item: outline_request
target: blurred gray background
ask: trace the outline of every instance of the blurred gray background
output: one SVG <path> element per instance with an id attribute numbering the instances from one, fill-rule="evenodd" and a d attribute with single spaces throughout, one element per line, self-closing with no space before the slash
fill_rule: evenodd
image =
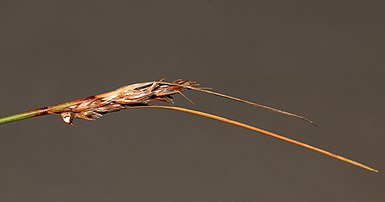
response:
<path id="1" fill-rule="evenodd" d="M 78 128 L 67 126 L 57 116 L 46 116 L 0 126 L 0 201 L 169 201 L 173 202 L 268 201 L 381 201 L 385 200 L 384 183 L 385 162 L 384 157 L 385 67 L 385 18 L 383 1 L 175 1 L 14 1 L 1 0 L 0 5 L 0 18 L 1 116 L 41 107 L 112 90 L 128 84 L 165 78 L 172 80 L 180 78 L 195 80 L 218 91 L 306 116 L 318 123 L 320 127 L 314 127 L 302 121 L 220 98 L 195 92 L 184 93 L 196 103 L 192 105 L 180 96 L 176 96 L 176 104 L 228 117 L 317 146 L 367 164 L 383 171 L 377 174 L 367 171 L 284 142 L 216 121 L 172 111 L 153 109 L 128 110 L 107 115 L 95 122 L 77 121 Z"/>

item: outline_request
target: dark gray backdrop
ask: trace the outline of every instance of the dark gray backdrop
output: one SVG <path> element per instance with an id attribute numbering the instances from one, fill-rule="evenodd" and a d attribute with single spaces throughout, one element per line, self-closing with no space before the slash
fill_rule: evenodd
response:
<path id="1" fill-rule="evenodd" d="M 375 1 L 132 1 L 4 1 L 0 1 L 0 19 L 1 115 L 6 115 L 107 91 L 132 83 L 159 79 L 165 77 L 170 80 L 181 78 L 195 80 L 218 91 L 308 116 L 318 123 L 320 127 L 314 127 L 304 122 L 241 104 L 194 92 L 186 93 L 196 104 L 192 105 L 177 95 L 177 104 L 229 117 L 315 145 L 368 164 L 385 172 L 384 149 L 384 72 L 385 33 L 383 3 Z M 375 174 L 307 150 L 239 128 L 207 119 L 176 112 L 154 109 L 139 109 L 110 114 L 94 122 L 78 121 L 78 128 L 65 125 L 59 117 L 47 116 L 0 126 L 0 201 L 268 201 L 381 201 L 385 199 L 383 173 Z"/>

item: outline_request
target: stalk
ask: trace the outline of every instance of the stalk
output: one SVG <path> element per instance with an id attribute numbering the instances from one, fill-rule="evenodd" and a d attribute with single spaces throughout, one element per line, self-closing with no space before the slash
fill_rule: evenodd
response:
<path id="1" fill-rule="evenodd" d="M 15 114 L 0 118 L 0 124 L 2 124 L 17 121 L 26 119 L 35 117 L 40 116 L 47 114 L 47 108 L 40 108 L 42 109 L 32 110 L 32 111 Z"/>
<path id="2" fill-rule="evenodd" d="M 54 114 L 59 111 L 75 105 L 80 103 L 86 98 L 81 98 L 83 99 L 80 99 L 52 106 L 42 108 L 26 112 L 15 114 L 0 118 L 0 124 L 3 124 L 16 121 L 22 120 L 39 116 L 42 116 L 48 114 Z"/>

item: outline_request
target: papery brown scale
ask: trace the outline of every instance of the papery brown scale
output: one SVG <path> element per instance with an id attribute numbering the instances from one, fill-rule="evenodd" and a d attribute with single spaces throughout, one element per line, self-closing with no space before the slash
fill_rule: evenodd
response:
<path id="1" fill-rule="evenodd" d="M 95 111 L 101 113 L 105 113 L 118 111 L 125 108 L 125 107 L 119 104 L 109 104 L 111 105 L 107 105 L 102 107 L 97 108 Z"/>

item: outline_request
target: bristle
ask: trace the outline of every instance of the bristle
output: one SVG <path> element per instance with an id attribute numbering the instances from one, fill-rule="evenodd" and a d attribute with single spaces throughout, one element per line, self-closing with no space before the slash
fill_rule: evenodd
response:
<path id="1" fill-rule="evenodd" d="M 185 108 L 170 106 L 143 106 L 138 108 L 160 108 L 174 110 L 192 114 L 216 120 L 234 125 L 247 129 L 272 137 L 303 147 L 328 156 L 342 161 L 362 168 L 373 172 L 377 172 L 379 171 L 363 164 L 349 159 L 332 153 L 322 149 L 291 139 L 277 134 L 272 132 L 268 131 L 236 121 L 215 115 L 203 112 Z"/>
<path id="2" fill-rule="evenodd" d="M 316 126 L 318 125 L 311 120 L 305 117 L 292 113 L 282 110 L 271 107 L 264 105 L 256 103 L 242 99 L 235 97 L 216 92 L 214 91 L 208 90 L 205 88 L 199 88 L 188 85 L 184 86 L 184 85 L 178 83 L 160 82 L 160 83 L 164 84 L 173 85 L 182 86 L 187 89 L 198 91 L 206 93 L 225 98 L 239 102 L 240 102 L 251 105 L 257 107 L 266 109 L 274 112 L 293 117 L 300 119 L 301 119 L 308 122 L 314 126 Z"/>

